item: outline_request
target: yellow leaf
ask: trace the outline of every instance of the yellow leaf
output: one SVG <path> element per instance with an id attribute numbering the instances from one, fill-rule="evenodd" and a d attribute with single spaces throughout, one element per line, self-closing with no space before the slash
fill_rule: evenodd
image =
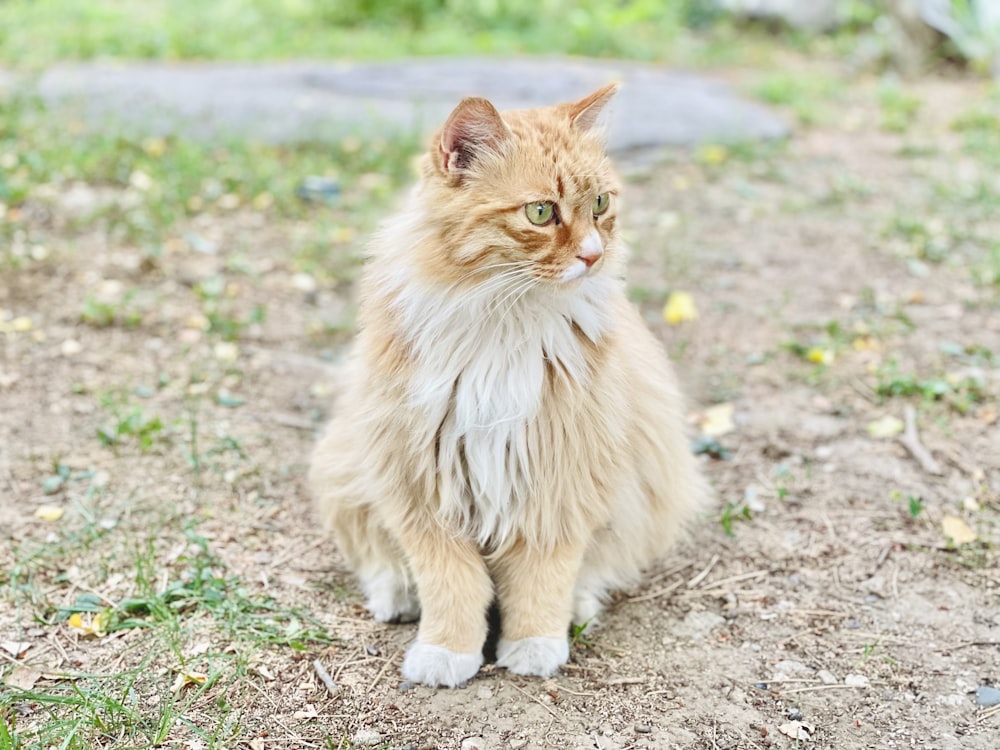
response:
<path id="1" fill-rule="evenodd" d="M 886 415 L 868 424 L 867 429 L 868 433 L 873 437 L 877 439 L 885 439 L 893 437 L 900 434 L 904 430 L 904 425 L 903 421 L 892 415 Z"/>
<path id="2" fill-rule="evenodd" d="M 705 165 L 716 166 L 726 161 L 728 157 L 728 151 L 723 145 L 706 145 L 700 148 L 697 153 L 698 160 Z"/>
<path id="3" fill-rule="evenodd" d="M 81 635 L 88 636 L 102 637 L 106 634 L 105 629 L 110 618 L 110 611 L 103 611 L 93 615 L 84 615 L 80 613 L 74 613 L 68 618 L 67 623 L 69 627 Z"/>
<path id="4" fill-rule="evenodd" d="M 0 320 L 0 332 L 8 332 L 17 333 L 30 331 L 34 327 L 31 318 L 24 316 L 20 316 L 8 321 Z"/>
<path id="5" fill-rule="evenodd" d="M 154 158 L 159 158 L 165 153 L 167 145 L 166 140 L 161 137 L 150 137 L 143 140 L 141 144 L 144 152 Z"/>
<path id="6" fill-rule="evenodd" d="M 34 513 L 35 517 L 45 521 L 52 522 L 57 521 L 64 515 L 65 509 L 61 507 L 52 505 L 42 505 L 37 507 Z"/>
<path id="7" fill-rule="evenodd" d="M 977 539 L 977 534 L 961 518 L 954 516 L 945 516 L 942 520 L 941 524 L 944 535 L 952 541 L 957 546 L 973 542 Z"/>
<path id="8" fill-rule="evenodd" d="M 695 320 L 698 316 L 692 295 L 688 292 L 678 291 L 670 294 L 663 310 L 663 317 L 668 324 L 676 325 L 686 321 Z"/>
<path id="9" fill-rule="evenodd" d="M 204 684 L 208 678 L 206 674 L 194 671 L 180 670 L 172 686 L 172 691 L 178 691 L 188 684 Z"/>
<path id="10" fill-rule="evenodd" d="M 706 436 L 713 437 L 718 437 L 730 433 L 735 429 L 733 421 L 733 416 L 734 408 L 732 403 L 721 403 L 706 409 L 700 421 L 700 426 L 702 431 Z"/>
<path id="11" fill-rule="evenodd" d="M 806 359 L 813 363 L 825 365 L 832 364 L 835 358 L 835 354 L 832 350 L 821 347 L 811 347 L 806 353 Z"/>

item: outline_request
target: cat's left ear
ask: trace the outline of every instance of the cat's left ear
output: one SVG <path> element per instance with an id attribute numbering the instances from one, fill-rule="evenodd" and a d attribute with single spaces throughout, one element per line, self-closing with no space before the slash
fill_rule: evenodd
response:
<path id="1" fill-rule="evenodd" d="M 486 99 L 475 97 L 464 98 L 451 114 L 442 129 L 439 144 L 439 155 L 443 172 L 458 176 L 466 170 L 480 157 L 488 153 L 498 151 L 502 143 L 511 136 L 511 132 L 494 106 Z"/>
<path id="2" fill-rule="evenodd" d="M 582 130 L 589 130 L 593 128 L 607 104 L 613 97 L 620 86 L 616 81 L 601 88 L 578 101 L 567 105 L 571 122 L 576 127 Z"/>

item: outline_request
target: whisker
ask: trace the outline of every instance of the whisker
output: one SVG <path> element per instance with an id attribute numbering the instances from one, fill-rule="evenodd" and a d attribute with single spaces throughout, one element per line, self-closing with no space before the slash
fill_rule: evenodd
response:
<path id="1" fill-rule="evenodd" d="M 472 269 L 451 283 L 452 287 L 457 285 L 461 282 L 470 277 L 493 269 L 508 267 L 521 268 L 532 263 L 528 260 L 514 261 L 498 263 Z"/>
<path id="2" fill-rule="evenodd" d="M 501 322 L 513 308 L 513 305 L 533 287 L 538 283 L 536 279 L 530 276 L 525 278 L 522 282 L 516 285 L 501 298 L 497 299 L 488 312 L 489 315 L 495 312 L 510 299 L 510 304 L 507 304 L 497 321 Z"/>
<path id="3" fill-rule="evenodd" d="M 533 288 L 539 283 L 537 279 L 529 278 L 528 281 L 529 283 L 523 286 L 521 291 L 517 295 L 508 305 L 504 311 L 499 317 L 499 321 L 502 322 L 506 316 L 510 313 L 521 299 Z"/>

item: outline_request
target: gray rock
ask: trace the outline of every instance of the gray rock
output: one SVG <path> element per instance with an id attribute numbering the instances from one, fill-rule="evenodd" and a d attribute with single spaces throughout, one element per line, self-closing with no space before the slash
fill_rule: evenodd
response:
<path id="1" fill-rule="evenodd" d="M 1000 689 L 990 686 L 979 686 L 976 691 L 976 704 L 982 707 L 991 707 L 1000 705 Z"/>
<path id="2" fill-rule="evenodd" d="M 804 677 L 811 676 L 815 671 L 801 662 L 793 660 L 781 660 L 775 664 L 774 668 L 775 676 L 789 678 Z"/>
<path id="3" fill-rule="evenodd" d="M 615 152 L 655 149 L 662 146 L 781 138 L 788 133 L 784 122 L 764 107 L 738 98 L 726 84 L 704 77 L 637 63 L 540 58 L 495 59 L 451 58 L 410 60 L 385 63 L 325 63 L 243 64 L 85 63 L 63 64 L 47 70 L 37 82 L 38 91 L 49 104 L 75 105 L 92 125 L 140 136 L 176 134 L 207 140 L 235 136 L 276 143 L 335 139 L 354 134 L 379 135 L 425 132 L 439 125 L 463 96 L 486 95 L 500 108 L 523 108 L 570 100 L 615 79 L 624 84 L 611 109 L 608 147 Z"/>
<path id="4" fill-rule="evenodd" d="M 696 640 L 707 638 L 713 629 L 725 624 L 725 618 L 712 612 L 704 611 L 690 611 L 684 619 L 674 630 L 675 634 L 683 637 L 687 637 Z"/>
<path id="5" fill-rule="evenodd" d="M 382 738 L 380 734 L 372 730 L 362 729 L 356 732 L 352 737 L 352 743 L 357 746 L 369 747 L 381 744 Z"/>

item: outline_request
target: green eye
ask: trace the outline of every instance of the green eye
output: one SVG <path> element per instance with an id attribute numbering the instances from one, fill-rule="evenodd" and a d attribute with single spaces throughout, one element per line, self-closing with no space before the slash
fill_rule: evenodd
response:
<path id="1" fill-rule="evenodd" d="M 554 204 L 551 202 L 533 202 L 525 205 L 525 212 L 528 219 L 531 223 L 541 226 L 549 223 L 552 219 L 554 215 Z"/>
<path id="2" fill-rule="evenodd" d="M 594 201 L 592 209 L 593 216 L 599 216 L 606 212 L 610 204 L 610 193 L 606 192 L 597 196 Z"/>

